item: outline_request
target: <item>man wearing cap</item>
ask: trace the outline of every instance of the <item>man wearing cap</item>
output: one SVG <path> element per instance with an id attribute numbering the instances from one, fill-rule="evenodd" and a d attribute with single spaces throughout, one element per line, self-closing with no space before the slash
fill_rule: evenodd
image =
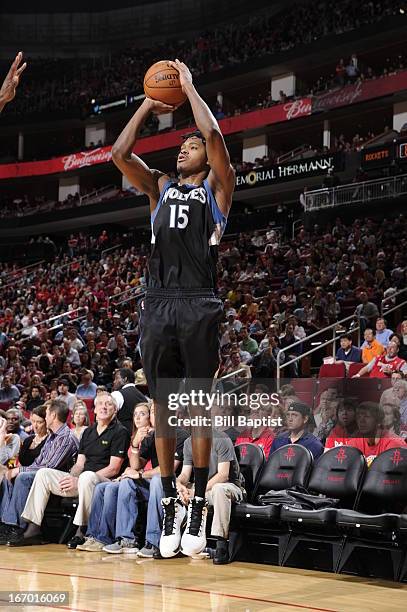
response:
<path id="1" fill-rule="evenodd" d="M 305 404 L 301 402 L 292 402 L 287 409 L 287 432 L 282 433 L 274 440 L 270 451 L 270 455 L 276 450 L 281 447 L 288 444 L 300 444 L 309 450 L 313 456 L 315 461 L 323 452 L 324 448 L 320 440 L 315 436 L 307 431 L 307 427 L 311 414 L 310 408 Z"/>
<path id="2" fill-rule="evenodd" d="M 81 384 L 77 386 L 76 395 L 77 398 L 86 399 L 95 399 L 96 395 L 97 385 L 93 381 L 94 375 L 92 371 L 87 369 L 83 369 L 81 373 Z"/>
<path id="3" fill-rule="evenodd" d="M 58 383 L 58 388 L 59 394 L 56 399 L 60 400 L 66 403 L 70 411 L 72 411 L 76 400 L 75 394 L 69 392 L 69 382 L 66 378 L 61 378 Z"/>

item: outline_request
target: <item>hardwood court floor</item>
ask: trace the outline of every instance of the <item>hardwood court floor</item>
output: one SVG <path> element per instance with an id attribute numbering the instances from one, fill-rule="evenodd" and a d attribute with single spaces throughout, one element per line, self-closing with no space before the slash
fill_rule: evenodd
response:
<path id="1" fill-rule="evenodd" d="M 26 548 L 0 548 L 0 561 L 1 591 L 70 591 L 70 603 L 60 609 L 82 612 L 112 612 L 133 611 L 185 612 L 198 611 L 223 612 L 263 612 L 268 610 L 286 612 L 403 612 L 407 609 L 407 585 L 289 568 L 239 563 L 215 567 L 212 562 L 182 558 L 171 560 L 139 560 L 131 555 L 112 555 L 70 551 L 63 546 L 50 545 Z M 58 610 L 57 607 L 11 607 L 6 605 L 3 609 L 20 611 Z"/>

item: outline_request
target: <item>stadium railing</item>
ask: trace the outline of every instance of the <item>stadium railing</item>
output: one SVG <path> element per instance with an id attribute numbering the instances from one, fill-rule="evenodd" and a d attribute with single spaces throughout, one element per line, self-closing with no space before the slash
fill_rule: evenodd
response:
<path id="1" fill-rule="evenodd" d="M 394 301 L 398 296 L 407 292 L 407 287 L 406 287 L 388 296 L 382 300 L 381 305 L 381 316 L 386 315 L 397 310 L 401 307 L 407 304 L 407 300 L 406 300 L 391 307 L 391 304 L 394 304 Z M 386 304 L 390 304 L 387 307 Z"/>
<path id="2" fill-rule="evenodd" d="M 399 176 L 378 179 L 338 186 L 338 187 L 320 189 L 309 191 L 305 193 L 305 212 L 312 212 L 317 210 L 352 204 L 370 202 L 384 199 L 395 198 L 407 194 L 407 173 Z"/>
<path id="3" fill-rule="evenodd" d="M 39 321 L 38 323 L 34 323 L 31 327 L 42 327 L 46 326 L 50 323 L 56 322 L 55 326 L 47 329 L 54 330 L 58 328 L 63 326 L 63 324 L 68 322 L 70 323 L 85 317 L 88 311 L 88 306 L 82 307 L 66 311 L 58 314 L 43 321 Z M 21 328 L 14 335 L 15 338 L 21 335 L 25 328 Z M 85 315 L 79 315 L 75 318 L 72 318 L 72 314 L 81 312 L 85 311 Z"/>
<path id="4" fill-rule="evenodd" d="M 136 286 L 130 289 L 126 289 L 118 294 L 114 294 L 108 297 L 108 307 L 111 306 L 115 307 L 121 305 L 130 301 L 137 298 L 141 298 L 145 293 L 145 287 Z M 116 302 L 113 299 L 124 296 L 124 295 L 129 294 L 124 298 Z"/>
<path id="5" fill-rule="evenodd" d="M 332 356 L 335 357 L 336 353 L 336 342 L 338 337 L 350 328 L 350 333 L 358 332 L 358 347 L 360 344 L 360 321 L 358 315 L 351 315 L 309 335 L 304 338 L 293 343 L 285 348 L 277 354 L 276 376 L 277 380 L 277 389 L 279 392 L 282 375 L 281 377 L 281 373 L 283 369 L 298 362 L 305 357 L 310 355 L 322 348 L 332 345 Z M 291 359 L 280 364 L 282 351 L 287 356 L 291 349 L 307 343 L 313 339 L 310 349 Z M 332 332 L 332 337 L 324 341 L 323 337 Z"/>
<path id="6" fill-rule="evenodd" d="M 5 276 L 6 281 L 9 277 L 14 277 L 18 274 L 21 275 L 25 272 L 29 270 L 31 271 L 31 268 L 34 268 L 41 265 L 46 260 L 41 260 L 31 264 L 6 273 Z"/>

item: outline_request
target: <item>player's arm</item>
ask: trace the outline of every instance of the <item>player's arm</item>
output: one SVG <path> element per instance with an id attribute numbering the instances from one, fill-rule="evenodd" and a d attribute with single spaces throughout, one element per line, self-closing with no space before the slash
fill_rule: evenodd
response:
<path id="1" fill-rule="evenodd" d="M 144 193 L 149 197 L 150 203 L 150 209 L 154 210 L 158 202 L 160 191 L 168 177 L 159 171 L 150 169 L 141 158 L 132 153 L 141 129 L 151 113 L 158 114 L 172 112 L 174 108 L 163 103 L 146 98 L 137 110 L 117 139 L 112 148 L 112 158 L 114 163 L 136 189 Z"/>
<path id="2" fill-rule="evenodd" d="M 227 216 L 229 212 L 232 202 L 232 196 L 235 184 L 235 172 L 230 162 L 229 154 L 217 121 L 208 106 L 200 96 L 193 85 L 191 72 L 186 65 L 178 60 L 168 63 L 178 70 L 180 75 L 180 83 L 184 92 L 187 96 L 191 105 L 196 125 L 202 134 L 206 141 L 206 147 L 208 160 L 211 170 L 208 177 L 209 184 L 215 193 L 217 202 L 222 213 Z"/>
<path id="3" fill-rule="evenodd" d="M 27 64 L 25 62 L 20 66 L 23 56 L 22 52 L 19 52 L 16 57 L 12 64 L 6 77 L 0 89 L 0 112 L 3 110 L 4 106 L 14 98 L 16 94 L 16 89 L 19 83 L 21 73 L 25 70 Z"/>

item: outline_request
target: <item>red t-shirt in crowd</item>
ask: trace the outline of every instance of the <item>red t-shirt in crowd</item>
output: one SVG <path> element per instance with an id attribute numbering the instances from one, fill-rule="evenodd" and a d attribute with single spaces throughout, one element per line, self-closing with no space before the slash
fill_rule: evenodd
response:
<path id="1" fill-rule="evenodd" d="M 273 431 L 269 429 L 264 429 L 261 433 L 259 437 L 255 438 L 248 436 L 241 436 L 237 438 L 235 444 L 253 443 L 261 447 L 265 454 L 266 460 L 268 458 L 273 441 L 275 437 Z"/>
<path id="2" fill-rule="evenodd" d="M 385 355 L 387 354 L 383 354 L 375 358 L 375 362 L 370 373 L 370 378 L 390 378 L 392 372 L 402 371 L 406 365 L 406 361 L 397 356 L 391 359 L 390 359 Z M 391 367 L 391 372 L 383 372 L 382 367 L 382 366 L 386 365 Z"/>
<path id="3" fill-rule="evenodd" d="M 352 437 L 348 435 L 343 427 L 337 424 L 331 431 L 328 436 L 325 443 L 325 449 L 329 449 L 344 445 L 348 445 L 350 440 L 352 440 Z"/>
<path id="4" fill-rule="evenodd" d="M 368 445 L 369 439 L 367 438 L 356 437 L 349 440 L 348 445 L 359 449 L 364 455 L 367 461 L 368 467 L 374 459 L 383 452 L 389 449 L 394 448 L 407 447 L 405 442 L 400 436 L 391 436 L 387 434 L 383 434 L 378 441 L 372 445 Z"/>

